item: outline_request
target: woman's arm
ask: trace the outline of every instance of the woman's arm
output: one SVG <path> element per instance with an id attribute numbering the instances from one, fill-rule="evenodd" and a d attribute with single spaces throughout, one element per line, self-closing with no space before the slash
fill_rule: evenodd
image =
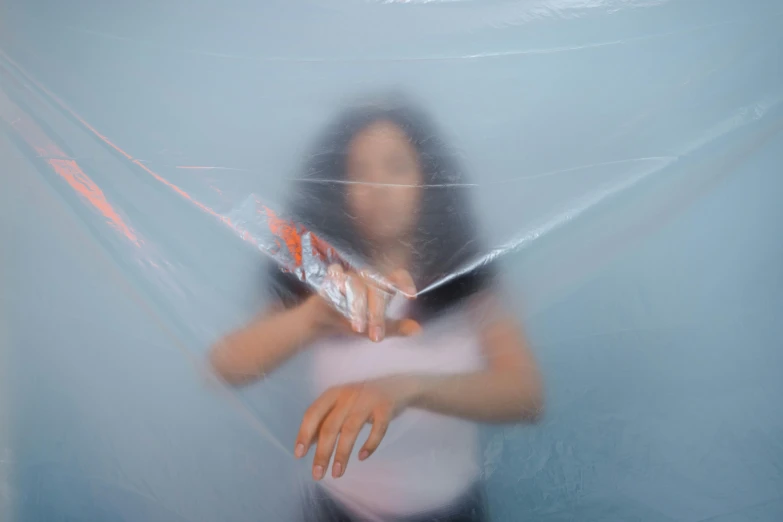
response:
<path id="1" fill-rule="evenodd" d="M 334 453 L 333 476 L 338 477 L 343 474 L 360 430 L 368 422 L 373 425 L 370 434 L 360 450 L 359 459 L 365 460 L 378 448 L 392 419 L 404 409 L 410 407 L 425 409 L 442 414 L 486 422 L 532 422 L 540 419 L 543 409 L 543 395 L 541 377 L 520 327 L 492 296 L 473 300 L 473 317 L 480 329 L 482 345 L 488 364 L 483 371 L 453 375 L 401 374 L 332 388 L 319 397 L 305 413 L 297 439 L 294 456 L 302 458 L 313 443 L 318 443 L 313 465 L 313 476 L 317 481 L 323 477 Z"/>
<path id="2" fill-rule="evenodd" d="M 480 340 L 487 364 L 484 370 L 467 374 L 410 376 L 410 406 L 425 409 L 439 413 L 485 422 L 515 422 L 519 421 L 536 422 L 542 414 L 544 401 L 542 381 L 536 362 L 521 328 L 511 314 L 507 312 L 497 297 L 492 295 L 485 295 L 474 299 L 471 304 L 470 314 L 480 333 Z"/>
<path id="3" fill-rule="evenodd" d="M 224 337 L 213 348 L 210 354 L 211 365 L 222 379 L 232 384 L 244 384 L 257 379 L 274 370 L 304 347 L 314 340 L 317 333 L 315 306 L 319 305 L 314 299 L 308 299 L 302 304 L 291 309 L 273 308 L 249 325 Z"/>
<path id="4" fill-rule="evenodd" d="M 383 289 L 366 280 L 363 276 L 345 272 L 341 266 L 333 265 L 329 267 L 329 278 L 335 278 L 335 286 L 341 289 L 353 313 L 350 321 L 322 296 L 316 293 L 308 297 L 299 306 L 286 310 L 279 306 L 248 326 L 229 335 L 216 344 L 211 353 L 211 364 L 221 378 L 232 384 L 242 384 L 256 379 L 272 371 L 302 348 L 308 345 L 321 336 L 330 334 L 367 335 L 373 340 L 379 342 L 385 337 L 415 335 L 420 329 L 418 323 L 410 319 L 392 321 L 387 319 L 385 306 L 389 303 L 384 297 L 388 289 Z M 416 293 L 409 273 L 401 270 L 389 275 L 389 282 L 404 289 L 410 294 Z"/>
<path id="5" fill-rule="evenodd" d="M 493 314 L 481 328 L 481 341 L 487 360 L 487 369 L 478 372 L 454 375 L 415 375 L 407 377 L 410 396 L 409 407 L 420 408 L 443 414 L 485 422 L 516 422 L 521 421 L 536 422 L 543 413 L 543 391 L 542 381 L 536 363 L 518 324 L 510 317 Z"/>

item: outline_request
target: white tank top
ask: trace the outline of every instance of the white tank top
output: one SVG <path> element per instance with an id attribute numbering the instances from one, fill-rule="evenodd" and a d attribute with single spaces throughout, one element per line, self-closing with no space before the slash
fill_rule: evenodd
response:
<path id="1" fill-rule="evenodd" d="M 416 409 L 408 409 L 391 422 L 386 435 L 376 453 L 363 462 L 358 461 L 358 453 L 369 435 L 370 427 L 366 425 L 360 434 L 345 473 L 340 479 L 333 479 L 329 472 L 320 484 L 338 500 L 360 514 L 405 516 L 444 508 L 466 493 L 479 478 L 478 441 L 478 428 L 473 422 Z M 477 333 L 468 317 L 462 312 L 455 312 L 426 324 L 421 333 L 411 338 L 388 338 L 380 343 L 374 343 L 365 338 L 337 337 L 323 340 L 313 346 L 315 391 L 318 395 L 333 386 L 401 373 L 454 374 L 481 370 L 484 364 Z"/>

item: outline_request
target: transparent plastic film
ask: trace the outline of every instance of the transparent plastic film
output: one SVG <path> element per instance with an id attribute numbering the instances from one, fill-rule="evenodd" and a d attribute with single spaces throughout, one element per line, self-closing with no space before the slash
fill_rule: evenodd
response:
<path id="1" fill-rule="evenodd" d="M 783 519 L 781 435 L 783 268 L 783 175 L 783 7 L 772 0 L 538 1 L 534 0 L 134 2 L 6 0 L 0 9 L 0 520 L 357 522 L 774 521 Z"/>

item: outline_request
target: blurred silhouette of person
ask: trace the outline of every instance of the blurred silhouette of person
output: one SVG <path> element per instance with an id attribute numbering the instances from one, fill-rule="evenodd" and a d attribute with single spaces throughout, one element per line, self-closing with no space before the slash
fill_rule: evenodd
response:
<path id="1" fill-rule="evenodd" d="M 500 423 L 533 422 L 540 417 L 543 401 L 541 378 L 521 328 L 500 295 L 497 273 L 491 263 L 480 263 L 481 243 L 466 193 L 469 188 L 454 153 L 445 145 L 424 113 L 402 96 L 394 95 L 377 102 L 350 107 L 327 129 L 301 175 L 293 181 L 288 216 L 337 250 L 351 254 L 355 262 L 333 262 L 303 269 L 325 273 L 320 289 L 274 264 L 269 273 L 271 305 L 257 320 L 219 341 L 211 353 L 212 366 L 223 379 L 236 385 L 262 377 L 301 350 L 313 350 L 312 381 L 317 398 L 304 415 L 294 447 L 295 457 L 302 458 L 315 446 L 312 474 L 317 486 L 302 505 L 306 522 L 343 522 L 363 520 L 427 521 L 488 521 L 481 481 L 477 422 Z M 417 293 L 417 289 L 429 285 L 431 290 Z"/>

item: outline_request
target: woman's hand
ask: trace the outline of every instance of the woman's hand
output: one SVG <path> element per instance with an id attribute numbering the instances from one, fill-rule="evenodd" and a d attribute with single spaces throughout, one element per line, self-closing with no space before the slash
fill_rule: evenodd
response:
<path id="1" fill-rule="evenodd" d="M 359 460 L 365 460 L 377 449 L 385 435 L 390 422 L 395 417 L 413 401 L 418 392 L 418 383 L 414 377 L 400 376 L 393 376 L 360 383 L 349 384 L 335 387 L 326 391 L 309 407 L 304 416 L 297 439 L 294 457 L 301 458 L 306 454 L 313 443 L 317 444 L 312 473 L 315 480 L 320 480 L 328 469 L 331 458 L 334 452 L 334 463 L 332 467 L 332 476 L 337 478 L 343 475 L 359 434 L 364 425 L 368 423 L 372 425 L 371 433 L 359 453 Z"/>
<path id="2" fill-rule="evenodd" d="M 373 341 L 379 342 L 388 336 L 410 336 L 419 332 L 421 328 L 416 321 L 409 319 L 394 320 L 387 317 L 387 310 L 394 294 L 398 292 L 409 298 L 415 295 L 416 289 L 410 274 L 403 270 L 394 271 L 385 281 L 379 281 L 368 276 L 346 271 L 339 265 L 331 265 L 328 270 L 328 280 L 319 294 L 313 296 L 307 303 L 311 308 L 317 330 L 330 332 L 353 332 L 357 334 L 366 335 Z M 341 300 L 346 303 L 350 318 L 346 317 L 336 309 L 336 302 Z"/>

